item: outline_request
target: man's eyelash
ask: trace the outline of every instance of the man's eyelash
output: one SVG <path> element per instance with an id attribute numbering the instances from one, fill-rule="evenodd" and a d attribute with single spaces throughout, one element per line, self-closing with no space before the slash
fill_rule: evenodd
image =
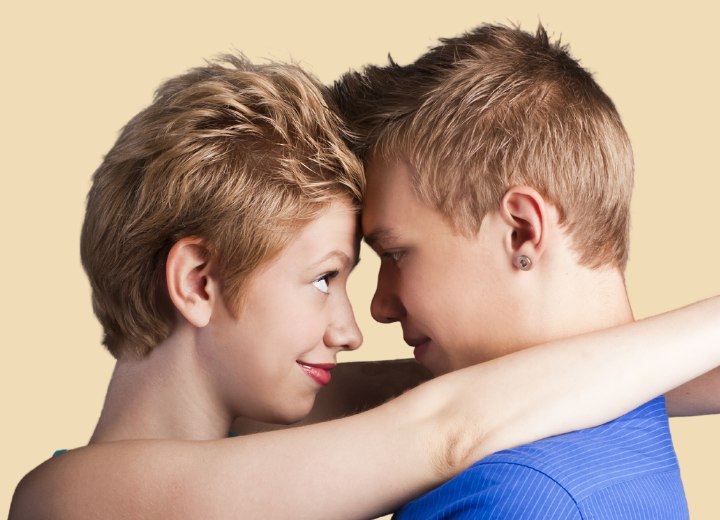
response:
<path id="1" fill-rule="evenodd" d="M 382 257 L 387 258 L 395 262 L 399 261 L 404 255 L 404 251 L 386 251 L 381 254 Z"/>

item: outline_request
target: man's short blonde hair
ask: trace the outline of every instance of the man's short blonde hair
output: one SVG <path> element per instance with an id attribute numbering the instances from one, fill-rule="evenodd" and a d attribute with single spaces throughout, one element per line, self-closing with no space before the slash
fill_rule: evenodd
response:
<path id="1" fill-rule="evenodd" d="M 629 213 L 634 169 L 631 145 L 613 102 L 560 42 L 552 43 L 541 25 L 534 36 L 515 27 L 485 25 L 456 38 L 445 39 L 412 64 L 402 67 L 391 61 L 387 67 L 367 67 L 361 72 L 350 72 L 334 85 L 333 93 L 352 130 L 361 137 L 355 143 L 357 152 L 365 159 L 392 163 L 402 158 L 410 163 L 418 196 L 445 215 L 459 229 L 468 233 L 477 232 L 486 213 L 497 208 L 505 192 L 514 185 L 531 185 L 557 207 L 581 264 L 593 267 L 608 265 L 624 270 L 628 257 Z"/>
<path id="2" fill-rule="evenodd" d="M 334 199 L 342 198 L 358 208 L 365 185 L 361 164 L 345 145 L 346 136 L 341 121 L 329 105 L 327 93 L 315 79 L 296 66 L 283 64 L 254 65 L 241 56 L 228 56 L 169 80 L 159 88 L 151 105 L 133 118 L 124 128 L 120 136 L 95 173 L 88 199 L 81 240 L 82 262 L 91 282 L 94 310 L 105 331 L 103 342 L 114 356 L 143 356 L 170 334 L 175 321 L 165 282 L 165 260 L 172 245 L 184 237 L 199 237 L 205 244 L 222 283 L 223 295 L 231 310 L 238 307 L 242 285 L 251 272 L 286 246 L 300 227 L 315 217 Z"/>

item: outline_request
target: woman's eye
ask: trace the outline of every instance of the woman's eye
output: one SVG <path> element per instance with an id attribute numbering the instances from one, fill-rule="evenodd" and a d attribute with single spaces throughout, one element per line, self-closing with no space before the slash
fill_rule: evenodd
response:
<path id="1" fill-rule="evenodd" d="M 317 279 L 312 282 L 313 286 L 325 294 L 329 293 L 329 283 L 330 279 L 334 278 L 338 274 L 337 270 L 324 275 Z"/>

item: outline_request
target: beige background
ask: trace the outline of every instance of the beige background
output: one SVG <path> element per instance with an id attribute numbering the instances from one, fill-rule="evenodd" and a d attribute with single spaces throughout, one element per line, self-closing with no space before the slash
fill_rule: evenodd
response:
<path id="1" fill-rule="evenodd" d="M 450 36 L 484 21 L 514 21 L 530 29 L 541 19 L 554 34 L 562 36 L 616 102 L 633 141 L 637 160 L 637 178 L 633 212 L 633 246 L 627 281 L 637 317 L 661 312 L 720 292 L 720 243 L 715 219 L 720 182 L 717 160 L 719 108 L 717 12 L 706 3 L 688 1 L 647 10 L 611 2 L 580 8 L 577 2 L 453 2 L 446 0 L 425 8 L 386 1 L 348 4 L 293 2 L 265 7 L 209 1 L 189 7 L 177 2 L 125 2 L 101 7 L 99 2 L 6 2 L 1 9 L 2 88 L 0 205 L 2 232 L 0 320 L 2 335 L 0 386 L 3 419 L 0 466 L 0 516 L 6 511 L 16 481 L 58 448 L 85 444 L 98 413 L 113 362 L 99 345 L 100 332 L 90 310 L 89 291 L 78 260 L 78 236 L 89 177 L 127 119 L 150 101 L 152 92 L 161 80 L 198 64 L 206 57 L 236 48 L 255 58 L 296 59 L 328 82 L 350 67 L 383 61 L 390 50 L 399 62 L 412 60 L 439 36 Z M 718 518 L 716 466 L 720 463 L 720 417 L 674 420 L 673 429 L 693 518 Z M 368 251 L 351 284 L 357 313 L 366 337 L 366 347 L 346 358 L 391 358 L 409 355 L 395 327 L 380 327 L 371 322 L 367 310 L 374 281 L 375 260 Z"/>

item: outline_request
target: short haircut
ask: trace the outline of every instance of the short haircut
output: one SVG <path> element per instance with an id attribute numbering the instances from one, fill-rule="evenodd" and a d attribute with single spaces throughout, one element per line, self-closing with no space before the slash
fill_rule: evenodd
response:
<path id="1" fill-rule="evenodd" d="M 461 36 L 444 40 L 410 65 L 401 66 L 391 61 L 386 67 L 368 66 L 360 72 L 348 72 L 333 87 L 333 94 L 351 129 L 358 135 L 354 148 L 364 159 L 390 163 L 402 159 L 410 162 L 414 185 L 419 198 L 439 210 L 458 229 L 467 233 L 477 232 L 486 213 L 497 208 L 504 193 L 515 184 L 533 187 L 556 206 L 581 264 L 595 268 L 606 264 L 624 270 L 628 257 L 629 211 L 634 169 L 631 144 L 612 101 L 560 42 L 551 42 L 541 25 L 535 35 L 513 27 L 485 24 Z"/>
<path id="2" fill-rule="evenodd" d="M 116 358 L 128 355 L 143 357 L 171 333 L 175 319 L 165 280 L 165 262 L 171 246 L 183 237 L 197 237 L 204 241 L 221 283 L 223 298 L 233 313 L 239 309 L 242 285 L 252 271 L 282 250 L 301 226 L 320 214 L 332 201 L 342 198 L 358 209 L 364 188 L 362 165 L 346 145 L 345 129 L 324 87 L 297 66 L 277 63 L 253 64 L 241 56 L 225 56 L 161 84 L 151 105 L 130 120 L 94 175 L 81 236 L 81 258 L 92 287 L 93 308 L 104 329 L 104 343 Z"/>

